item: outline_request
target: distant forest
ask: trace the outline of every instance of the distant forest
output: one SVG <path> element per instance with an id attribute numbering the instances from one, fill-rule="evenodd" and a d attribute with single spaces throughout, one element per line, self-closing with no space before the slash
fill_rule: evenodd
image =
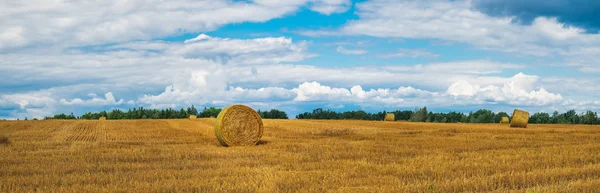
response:
<path id="1" fill-rule="evenodd" d="M 312 111 L 299 114 L 295 117 L 298 119 L 325 119 L 360 120 L 383 120 L 386 113 L 394 113 L 396 121 L 427 122 L 444 123 L 499 123 L 501 118 L 505 116 L 511 118 L 506 112 L 501 112 L 495 113 L 490 110 L 482 109 L 475 112 L 470 112 L 467 114 L 458 112 L 436 113 L 429 111 L 424 107 L 413 111 L 409 110 L 385 111 L 374 113 L 370 113 L 360 110 L 356 111 L 336 112 L 319 108 Z M 582 114 L 577 114 L 575 110 L 570 110 L 565 113 L 560 113 L 556 111 L 551 114 L 540 112 L 530 115 L 529 123 L 546 124 L 600 124 L 600 120 L 596 112 L 588 111 Z"/>
<path id="2" fill-rule="evenodd" d="M 310 112 L 301 113 L 296 116 L 297 119 L 319 119 L 342 120 L 383 120 L 386 113 L 394 113 L 396 121 L 427 122 L 442 123 L 499 123 L 502 116 L 512 118 L 505 112 L 501 112 L 495 113 L 490 110 L 482 109 L 474 112 L 464 113 L 459 112 L 437 113 L 428 111 L 426 107 L 413 110 L 409 110 L 383 111 L 375 113 L 369 113 L 361 110 L 353 111 L 338 112 L 326 109 L 318 108 Z M 217 117 L 221 110 L 220 108 L 211 107 L 198 111 L 192 104 L 192 107 L 178 110 L 170 108 L 166 109 L 147 109 L 142 107 L 130 109 L 127 111 L 122 111 L 118 109 L 93 113 L 89 112 L 81 116 L 76 116 L 72 114 L 58 114 L 52 117 L 46 117 L 46 119 L 83 119 L 96 120 L 101 117 L 105 117 L 110 120 L 127 119 L 175 119 L 188 118 L 190 114 L 201 118 L 212 117 Z M 560 113 L 556 111 L 551 114 L 542 112 L 535 113 L 530 116 L 529 123 L 546 124 L 600 124 L 600 120 L 596 112 L 590 111 L 579 114 L 574 110 L 570 110 L 565 113 Z M 288 119 L 287 113 L 283 111 L 275 109 L 267 111 L 257 111 L 263 119 Z"/>
<path id="3" fill-rule="evenodd" d="M 202 111 L 198 111 L 193 105 L 185 109 L 181 108 L 180 110 L 170 108 L 166 109 L 147 109 L 142 107 L 130 109 L 128 111 L 124 111 L 117 109 L 111 110 L 113 111 L 89 112 L 80 116 L 76 116 L 72 113 L 68 115 L 66 114 L 58 114 L 51 117 L 47 117 L 44 119 L 79 119 L 96 120 L 101 117 L 105 117 L 110 120 L 131 119 L 175 119 L 188 118 L 191 114 L 201 118 L 215 117 L 216 118 L 222 109 L 213 107 L 207 108 L 205 107 Z M 271 119 L 288 119 L 287 114 L 283 111 L 273 109 L 269 111 L 257 111 L 262 118 Z"/>

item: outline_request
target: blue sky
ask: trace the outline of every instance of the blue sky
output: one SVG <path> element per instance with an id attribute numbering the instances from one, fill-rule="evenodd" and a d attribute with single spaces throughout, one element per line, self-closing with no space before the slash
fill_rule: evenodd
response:
<path id="1" fill-rule="evenodd" d="M 564 111 L 569 109 L 598 111 L 600 105 L 600 46 L 599 21 L 600 3 L 593 1 L 502 1 L 498 0 L 442 1 L 341 0 L 247 1 L 214 0 L 208 1 L 106 1 L 98 2 L 46 1 L 33 2 L 0 2 L 0 17 L 5 18 L 0 25 L 0 76 L 5 77 L 0 84 L 0 119 L 39 118 L 59 113 L 80 114 L 91 111 L 144 107 L 148 108 L 224 106 L 241 103 L 260 109 L 279 108 L 292 115 L 321 107 L 339 111 L 360 109 L 370 111 L 409 109 L 425 106 L 434 111 L 474 111 L 481 108 L 511 112 L 515 107 L 534 112 Z"/>

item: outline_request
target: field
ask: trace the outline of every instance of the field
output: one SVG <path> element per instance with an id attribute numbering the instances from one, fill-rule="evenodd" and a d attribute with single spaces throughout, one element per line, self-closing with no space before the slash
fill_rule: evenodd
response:
<path id="1" fill-rule="evenodd" d="M 600 126 L 564 125 L 531 125 L 526 129 L 517 129 L 497 124 L 437 124 L 394 122 L 356 121 L 276 120 L 264 120 L 265 135 L 256 147 L 220 147 L 213 130 L 214 119 L 181 120 L 73 121 L 50 120 L 46 121 L 0 121 L 0 136 L 8 137 L 8 142 L 0 143 L 0 192 L 181 192 L 185 191 L 198 192 L 461 192 L 595 192 L 600 190 Z"/>

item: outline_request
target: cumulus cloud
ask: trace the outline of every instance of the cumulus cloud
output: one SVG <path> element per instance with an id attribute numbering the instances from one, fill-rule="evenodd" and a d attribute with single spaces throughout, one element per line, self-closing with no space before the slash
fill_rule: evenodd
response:
<path id="1" fill-rule="evenodd" d="M 69 101 L 65 99 L 61 99 L 60 102 L 61 104 L 71 106 L 75 105 L 82 106 L 101 106 L 116 105 L 120 105 L 124 103 L 124 99 L 120 99 L 119 101 L 116 100 L 112 93 L 113 92 L 109 92 L 105 94 L 105 98 L 104 99 L 100 98 L 93 97 L 93 98 L 88 100 L 84 100 L 79 98 L 76 98 L 70 101 Z"/>
<path id="2" fill-rule="evenodd" d="M 315 82 L 305 82 L 293 90 L 297 95 L 294 100 L 298 101 L 317 100 L 330 100 L 334 101 L 343 99 L 343 98 L 352 96 L 350 91 L 346 89 L 340 88 L 332 88 L 328 86 L 323 86 L 319 83 Z"/>
<path id="3" fill-rule="evenodd" d="M 46 116 L 51 116 L 56 109 L 56 101 L 52 95 L 52 93 L 47 91 L 35 91 L 33 92 L 20 93 L 8 94 L 0 95 L 0 107 L 2 106 L 6 107 L 17 106 L 17 108 L 10 111 L 12 117 L 17 117 L 25 118 L 23 117 L 36 118 L 42 118 Z"/>
<path id="4" fill-rule="evenodd" d="M 494 103 L 501 102 L 513 105 L 525 105 L 538 106 L 552 104 L 561 102 L 563 99 L 560 94 L 551 93 L 542 88 L 535 90 L 535 85 L 538 80 L 537 76 L 526 75 L 522 73 L 519 73 L 514 76 L 504 83 L 502 87 L 494 85 L 481 86 L 477 84 L 472 84 L 463 80 L 455 82 L 447 89 L 447 93 L 457 98 L 464 97 L 468 100 L 474 100 L 480 103 Z"/>
<path id="5" fill-rule="evenodd" d="M 559 94 L 549 92 L 542 88 L 538 89 L 539 77 L 519 73 L 514 76 L 506 79 L 499 85 L 484 85 L 474 84 L 464 80 L 457 81 L 449 86 L 445 92 L 428 91 L 408 86 L 401 86 L 396 89 L 380 88 L 366 90 L 360 85 L 355 85 L 348 88 L 325 85 L 315 81 L 301 83 L 296 87 L 288 89 L 280 87 L 267 87 L 256 89 L 249 89 L 238 87 L 220 88 L 207 92 L 201 87 L 182 89 L 170 86 L 162 93 L 158 95 L 148 95 L 139 99 L 142 103 L 155 104 L 162 106 L 174 105 L 182 101 L 194 103 L 230 104 L 235 101 L 254 102 L 266 102 L 271 101 L 300 103 L 321 102 L 326 102 L 336 106 L 347 104 L 357 104 L 361 106 L 383 105 L 390 107 L 403 107 L 421 104 L 436 106 L 441 106 L 458 104 L 465 105 L 474 104 L 478 105 L 485 104 L 540 106 L 557 105 L 563 102 L 563 97 Z"/>
<path id="6" fill-rule="evenodd" d="M 167 86 L 163 92 L 157 95 L 145 95 L 139 98 L 138 102 L 142 104 L 147 104 L 153 107 L 168 107 L 180 105 L 205 104 L 215 104 L 237 102 L 260 102 L 285 100 L 293 98 L 292 93 L 285 89 L 277 87 L 269 87 L 256 89 L 252 89 L 237 87 L 228 87 L 228 81 L 229 76 L 219 69 L 200 71 L 193 71 L 187 76 L 176 80 L 174 84 Z"/>

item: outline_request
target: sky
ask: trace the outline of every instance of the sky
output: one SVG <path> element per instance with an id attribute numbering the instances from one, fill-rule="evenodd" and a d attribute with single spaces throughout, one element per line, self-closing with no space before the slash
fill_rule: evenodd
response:
<path id="1" fill-rule="evenodd" d="M 266 110 L 274 108 L 286 111 L 291 116 L 317 108 L 324 108 L 337 111 L 360 110 L 371 112 L 386 110 L 412 110 L 423 105 L 436 112 L 489 110 L 511 112 L 516 108 L 536 112 L 600 110 L 600 2 L 593 0 L 529 0 L 452 0 L 411 1 L 407 0 L 290 0 L 286 1 L 268 0 L 170 0 L 115 0 L 93 1 L 34 0 L 30 1 L 0 1 L 0 78 L 0 119 L 40 118 L 60 113 L 81 115 L 86 112 L 142 107 L 151 108 L 223 107 L 233 104 L 245 104 L 257 109 Z"/>

